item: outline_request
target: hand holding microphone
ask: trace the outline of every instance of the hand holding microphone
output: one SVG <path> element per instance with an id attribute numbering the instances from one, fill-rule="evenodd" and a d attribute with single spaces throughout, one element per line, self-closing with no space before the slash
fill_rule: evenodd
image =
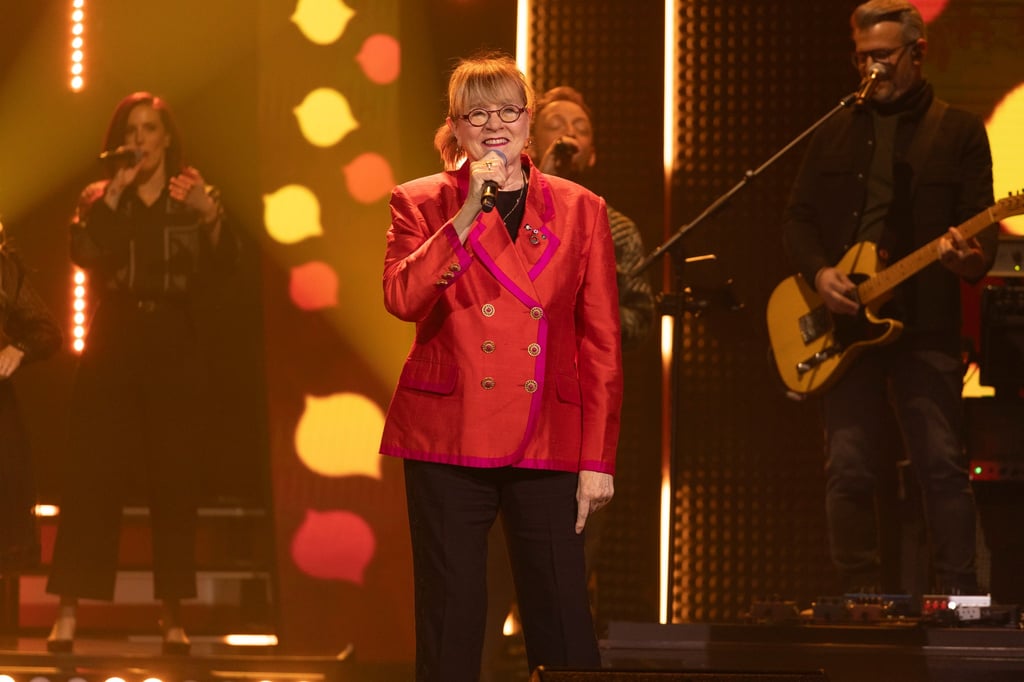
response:
<path id="1" fill-rule="evenodd" d="M 579 146 L 575 140 L 569 137 L 562 136 L 551 147 L 549 153 L 552 165 L 548 166 L 548 171 L 562 177 L 568 176 L 572 171 L 572 160 L 579 150 Z"/>
<path id="2" fill-rule="evenodd" d="M 110 180 L 105 189 L 103 200 L 113 211 L 117 209 L 123 190 L 135 181 L 140 169 L 139 164 L 143 155 L 141 150 L 130 146 L 122 145 L 115 149 L 102 152 L 98 157 L 100 161 L 109 164 Z"/>
<path id="3" fill-rule="evenodd" d="M 499 189 L 498 184 L 495 180 L 489 179 L 483 182 L 481 197 L 481 210 L 486 213 L 491 211 L 495 206 Z M 502 165 L 507 164 L 507 157 L 501 150 L 493 149 L 482 160 L 487 166 L 489 170 L 496 162 L 487 160 L 487 156 L 493 154 L 499 157 Z"/>

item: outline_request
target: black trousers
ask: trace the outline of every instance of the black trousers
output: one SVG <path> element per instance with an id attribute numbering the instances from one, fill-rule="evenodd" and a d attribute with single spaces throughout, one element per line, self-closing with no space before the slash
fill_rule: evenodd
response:
<path id="1" fill-rule="evenodd" d="M 421 682 L 467 682 L 479 679 L 487 606 L 487 536 L 499 511 L 502 515 L 530 668 L 545 666 L 599 667 L 600 660 L 587 593 L 584 557 L 584 536 L 575 534 L 577 474 L 508 468 L 484 469 L 405 460 L 405 477 L 414 562 L 416 631 L 416 681 Z"/>
<path id="2" fill-rule="evenodd" d="M 113 597 L 123 506 L 138 497 L 148 502 L 153 545 L 154 593 L 160 600 L 195 597 L 196 487 L 200 461 L 202 378 L 188 312 L 180 306 L 147 309 L 121 302 L 100 308 L 91 328 L 87 348 L 79 365 L 72 398 L 69 452 L 60 500 L 61 511 L 48 591 L 59 595 L 108 600 Z"/>
<path id="3" fill-rule="evenodd" d="M 962 443 L 962 364 L 959 358 L 938 351 L 906 350 L 897 344 L 864 355 L 824 398 L 827 445 L 827 484 L 826 499 L 832 559 L 848 592 L 880 585 L 880 551 L 875 503 L 881 454 L 885 451 L 886 411 L 894 408 L 907 453 L 922 492 L 934 575 L 932 591 L 973 594 L 979 591 L 975 569 L 976 511 L 968 470 L 968 458 Z"/>
<path id="4" fill-rule="evenodd" d="M 0 381 L 0 572 L 31 569 L 37 566 L 40 558 L 40 549 L 33 508 L 35 504 L 35 486 L 28 438 L 10 380 Z"/>

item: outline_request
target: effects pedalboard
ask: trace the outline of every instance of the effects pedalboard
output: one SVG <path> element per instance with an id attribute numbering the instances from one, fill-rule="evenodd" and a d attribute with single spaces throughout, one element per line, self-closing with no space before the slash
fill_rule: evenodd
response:
<path id="1" fill-rule="evenodd" d="M 800 610 L 795 602 L 778 600 L 756 601 L 752 604 L 747 621 L 761 624 L 801 623 L 817 625 L 861 625 L 868 624 L 891 625 L 932 625 L 952 627 L 976 626 L 995 627 L 1021 627 L 1019 608 L 1015 605 L 993 605 L 990 595 L 952 595 L 928 594 L 916 599 L 910 595 L 901 594 L 849 593 L 836 597 L 819 597 L 809 609 Z"/>

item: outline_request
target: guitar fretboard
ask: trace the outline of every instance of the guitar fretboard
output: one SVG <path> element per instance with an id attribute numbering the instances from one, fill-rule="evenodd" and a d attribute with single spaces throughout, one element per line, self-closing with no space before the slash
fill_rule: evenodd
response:
<path id="1" fill-rule="evenodd" d="M 939 237 L 924 245 L 895 263 L 881 270 L 877 274 L 862 282 L 857 288 L 858 299 L 862 304 L 866 305 L 882 297 L 895 287 L 938 259 L 939 255 L 939 242 L 944 237 Z M 989 226 L 1007 217 L 1024 212 L 1024 196 L 1019 194 L 1002 200 L 959 225 L 958 229 L 965 239 L 971 239 Z"/>

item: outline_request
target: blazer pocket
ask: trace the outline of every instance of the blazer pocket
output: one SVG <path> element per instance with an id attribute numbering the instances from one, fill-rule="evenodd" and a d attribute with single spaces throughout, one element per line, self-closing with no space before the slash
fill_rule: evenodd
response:
<path id="1" fill-rule="evenodd" d="M 435 362 L 413 358 L 408 358 L 405 364 L 399 379 L 399 387 L 443 395 L 448 395 L 452 394 L 457 384 L 459 373 L 459 368 L 453 364 Z"/>
<path id="2" fill-rule="evenodd" d="M 577 378 L 571 376 L 558 374 L 555 378 L 556 384 L 556 393 L 560 401 L 580 406 L 582 402 L 580 384 Z"/>

